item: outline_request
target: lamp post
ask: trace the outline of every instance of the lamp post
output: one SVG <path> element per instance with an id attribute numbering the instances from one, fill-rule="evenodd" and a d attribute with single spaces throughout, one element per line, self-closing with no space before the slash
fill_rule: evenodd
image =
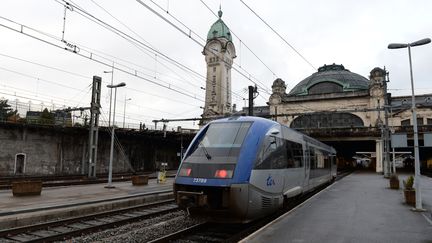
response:
<path id="1" fill-rule="evenodd" d="M 112 99 L 112 89 L 110 89 L 110 99 L 109 114 L 109 122 L 108 127 L 110 127 L 111 123 L 111 115 Z M 113 79 L 114 69 L 114 65 L 112 68 L 112 71 L 104 71 L 104 73 L 111 73 L 111 82 L 110 84 L 112 87 L 113 83 Z"/>
<path id="2" fill-rule="evenodd" d="M 125 98 L 124 105 L 124 109 L 123 124 L 123 128 L 125 128 L 125 120 L 126 106 L 127 101 L 133 100 L 130 98 L 126 99 L 126 96 Z"/>
<path id="3" fill-rule="evenodd" d="M 115 116 L 116 100 L 117 88 L 126 86 L 127 85 L 123 82 L 120 83 L 116 85 L 107 85 L 107 87 L 111 89 L 115 89 L 114 96 L 114 100 L 113 117 L 112 124 L 111 141 L 110 154 L 109 167 L 108 184 L 104 187 L 107 188 L 114 188 L 114 186 L 112 184 L 112 176 L 113 156 L 114 145 L 115 125 Z"/>
<path id="4" fill-rule="evenodd" d="M 413 121 L 414 143 L 415 169 L 415 177 L 414 184 L 415 188 L 416 200 L 415 210 L 421 211 L 425 210 L 422 207 L 422 201 L 420 187 L 420 168 L 419 155 L 418 134 L 417 121 L 416 110 L 414 90 L 414 85 L 412 68 L 411 51 L 411 47 L 413 47 L 427 44 L 431 42 L 431 38 L 426 38 L 410 43 L 406 44 L 400 43 L 393 43 L 388 45 L 388 49 L 393 49 L 408 48 L 409 59 L 410 71 L 411 84 L 412 96 L 412 117 Z"/>

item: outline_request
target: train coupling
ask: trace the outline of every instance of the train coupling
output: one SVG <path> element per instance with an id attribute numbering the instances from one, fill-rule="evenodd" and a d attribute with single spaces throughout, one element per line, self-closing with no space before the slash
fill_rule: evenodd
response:
<path id="1" fill-rule="evenodd" d="M 179 191 L 178 191 L 177 192 L 177 196 L 176 201 L 177 199 L 178 204 L 184 207 L 202 207 L 208 205 L 207 196 L 202 192 Z"/>

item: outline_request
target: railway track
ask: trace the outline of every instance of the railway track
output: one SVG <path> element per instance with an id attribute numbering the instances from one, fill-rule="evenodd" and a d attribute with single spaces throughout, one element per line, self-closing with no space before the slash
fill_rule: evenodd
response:
<path id="1" fill-rule="evenodd" d="M 179 242 L 186 242 L 190 243 L 195 242 L 237 242 L 246 237 L 265 225 L 293 209 L 300 204 L 327 187 L 329 185 L 325 185 L 312 192 L 307 193 L 301 197 L 294 200 L 289 203 L 286 208 L 264 218 L 256 220 L 247 224 L 228 224 L 205 222 L 198 223 L 193 226 L 187 228 L 165 236 L 149 242 L 154 243 Z M 338 173 L 336 180 L 339 180 L 353 172 L 351 171 L 345 171 L 341 173 Z"/>
<path id="2" fill-rule="evenodd" d="M 131 207 L 78 217 L 59 220 L 15 228 L 3 230 L 0 231 L 0 242 L 49 242 L 57 240 L 65 240 L 77 236 L 110 228 L 163 214 L 179 210 L 177 206 L 172 199 L 148 204 Z"/>
<path id="3" fill-rule="evenodd" d="M 203 222 L 190 227 L 185 229 L 149 242 L 152 243 L 160 243 L 181 241 L 184 242 L 236 242 L 243 237 L 240 237 L 241 233 L 251 227 L 249 224 L 220 224 L 208 222 Z"/>

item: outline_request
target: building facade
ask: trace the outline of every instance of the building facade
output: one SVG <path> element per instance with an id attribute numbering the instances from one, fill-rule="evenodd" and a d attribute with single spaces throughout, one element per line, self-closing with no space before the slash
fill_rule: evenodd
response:
<path id="1" fill-rule="evenodd" d="M 384 149 L 389 143 L 390 138 L 385 128 L 397 133 L 412 125 L 411 98 L 405 96 L 393 97 L 387 92 L 388 72 L 380 68 L 372 69 L 368 79 L 358 74 L 351 72 L 342 65 L 331 64 L 322 66 L 314 73 L 300 82 L 287 93 L 285 82 L 281 79 L 277 79 L 273 82 L 271 95 L 269 99 L 269 116 L 281 123 L 309 134 L 336 147 L 340 146 L 339 152 L 347 159 L 355 157 L 356 153 L 367 153 L 375 158 L 375 168 L 377 172 L 383 172 Z M 416 96 L 417 118 L 419 126 L 424 126 L 421 131 L 432 131 L 432 94 Z M 428 160 L 432 155 L 423 152 L 422 160 Z M 420 139 L 424 138 L 420 133 Z"/>
<path id="2" fill-rule="evenodd" d="M 231 34 L 229 29 L 222 19 L 222 12 L 220 9 L 218 13 L 219 18 L 211 27 L 208 33 L 206 44 L 202 53 L 205 57 L 207 65 L 205 102 L 201 125 L 212 119 L 231 114 L 233 110 L 233 107 L 231 93 L 231 69 L 233 62 L 233 60 L 236 56 L 236 51 L 233 43 Z"/>

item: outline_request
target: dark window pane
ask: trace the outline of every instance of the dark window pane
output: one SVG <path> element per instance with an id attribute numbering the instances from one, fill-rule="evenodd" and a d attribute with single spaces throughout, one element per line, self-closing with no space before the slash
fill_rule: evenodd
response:
<path id="1" fill-rule="evenodd" d="M 417 125 L 423 125 L 423 118 L 421 117 L 417 117 Z"/>
<path id="2" fill-rule="evenodd" d="M 255 169 L 279 169 L 287 167 L 286 150 L 285 146 L 285 140 L 272 136 L 267 136 L 262 146 L 261 151 L 257 160 L 255 167 Z"/>
<path id="3" fill-rule="evenodd" d="M 364 124 L 361 118 L 353 114 L 347 113 L 317 113 L 315 114 L 310 114 L 302 115 L 294 119 L 294 120 L 291 124 L 291 128 L 317 128 L 322 127 L 326 128 L 333 127 L 349 127 L 353 126 L 358 127 L 363 127 Z"/>
<path id="4" fill-rule="evenodd" d="M 401 122 L 401 126 L 410 126 L 411 124 L 410 123 L 410 119 L 405 119 L 407 120 L 402 120 Z"/>
<path id="5" fill-rule="evenodd" d="M 332 93 L 343 92 L 343 87 L 340 85 L 336 83 L 330 82 L 322 82 L 315 85 L 314 85 L 308 90 L 308 94 L 319 94 Z"/>
<path id="6" fill-rule="evenodd" d="M 303 163 L 302 162 L 303 153 L 302 149 L 302 145 L 291 141 L 286 141 L 287 162 L 287 168 L 295 168 L 302 167 Z"/>

